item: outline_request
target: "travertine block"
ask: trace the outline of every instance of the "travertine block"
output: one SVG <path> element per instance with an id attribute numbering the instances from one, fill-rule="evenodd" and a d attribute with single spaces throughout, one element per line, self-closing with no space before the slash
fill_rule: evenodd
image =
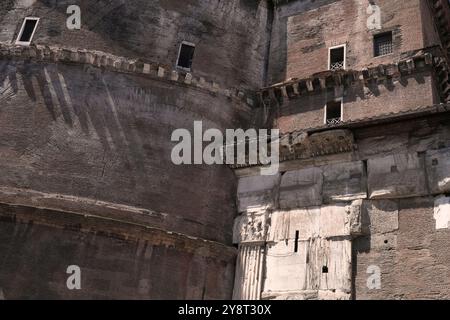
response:
<path id="1" fill-rule="evenodd" d="M 278 186 L 280 178 L 279 173 L 278 175 L 268 176 L 260 176 L 244 177 L 239 179 L 238 186 L 238 196 L 237 194 L 238 208 L 239 212 L 251 211 L 254 212 L 263 212 L 268 208 L 274 207 L 275 203 L 275 190 Z"/>
<path id="2" fill-rule="evenodd" d="M 445 193 L 450 192 L 450 148 L 445 149 L 437 150 L 432 150 L 428 151 L 426 157 L 426 161 L 427 175 L 430 188 L 430 192 L 434 194 Z"/>
<path id="3" fill-rule="evenodd" d="M 384 157 L 372 159 L 368 160 L 368 175 L 369 197 L 372 199 L 378 199 L 401 198 L 419 196 L 423 196 L 428 194 L 424 167 L 417 154 L 395 154 Z"/>
<path id="4" fill-rule="evenodd" d="M 309 168 L 295 171 L 289 171 L 282 176 L 279 200 L 281 209 L 290 209 L 306 207 L 317 206 L 322 204 L 322 189 L 323 179 L 322 170 L 319 168 Z"/>
<path id="5" fill-rule="evenodd" d="M 334 164 L 323 167 L 323 174 L 324 178 L 323 183 L 323 198 L 326 203 L 339 201 L 337 202 L 360 199 L 363 199 L 367 197 L 366 182 L 366 177 L 364 171 L 364 166 L 362 161 L 353 162 Z"/>

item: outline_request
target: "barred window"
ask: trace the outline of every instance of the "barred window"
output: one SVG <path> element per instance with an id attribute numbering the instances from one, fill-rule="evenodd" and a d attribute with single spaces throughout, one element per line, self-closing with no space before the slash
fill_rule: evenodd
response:
<path id="1" fill-rule="evenodd" d="M 326 104 L 325 111 L 325 124 L 331 126 L 339 124 L 343 121 L 342 114 L 342 109 L 343 103 L 342 99 L 337 99 L 339 100 L 330 101 Z"/>
<path id="2" fill-rule="evenodd" d="M 374 36 L 374 53 L 375 57 L 381 56 L 389 54 L 393 52 L 393 41 L 392 32 L 389 32 L 380 34 Z"/>
<path id="3" fill-rule="evenodd" d="M 329 49 L 329 70 L 334 71 L 341 70 L 345 69 L 345 46 L 341 46 L 337 47 L 334 47 Z"/>

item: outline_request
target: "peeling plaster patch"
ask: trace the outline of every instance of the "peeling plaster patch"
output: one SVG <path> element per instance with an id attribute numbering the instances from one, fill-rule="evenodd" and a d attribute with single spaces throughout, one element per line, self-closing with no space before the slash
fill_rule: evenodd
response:
<path id="1" fill-rule="evenodd" d="M 442 196 L 435 199 L 434 213 L 434 217 L 436 221 L 436 228 L 437 230 L 450 228 L 450 197 L 449 197 Z"/>

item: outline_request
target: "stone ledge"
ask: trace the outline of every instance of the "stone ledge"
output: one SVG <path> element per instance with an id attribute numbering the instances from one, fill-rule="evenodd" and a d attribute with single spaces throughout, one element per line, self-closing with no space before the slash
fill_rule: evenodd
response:
<path id="1" fill-rule="evenodd" d="M 142 208 L 97 200 L 60 194 L 46 193 L 32 190 L 4 187 L 0 187 L 0 204 L 12 206 L 29 208 L 35 210 L 44 210 L 62 214 L 63 215 L 74 215 L 84 219 L 91 219 L 114 223 L 158 230 L 170 234 L 175 234 L 195 240 L 202 241 L 217 242 L 187 235 L 175 231 L 169 226 L 191 226 L 193 231 L 197 227 L 197 223 L 187 220 L 180 216 L 158 212 Z"/>
<path id="2" fill-rule="evenodd" d="M 227 246 L 221 243 L 185 235 L 147 226 L 93 216 L 80 214 L 69 212 L 45 209 L 23 206 L 11 205 L 0 203 L 0 223 L 12 223 L 17 224 L 38 225 L 70 231 L 90 234 L 117 239 L 129 242 L 143 240 L 155 244 L 170 247 L 179 246 L 181 240 L 185 251 L 199 254 L 204 256 L 217 258 L 225 261 L 236 256 L 237 251 L 234 247 Z"/>
<path id="3" fill-rule="evenodd" d="M 39 62 L 89 65 L 93 67 L 100 68 L 110 71 L 132 74 L 136 74 L 187 86 L 206 91 L 212 94 L 220 94 L 236 101 L 242 102 L 250 107 L 256 107 L 256 100 L 253 93 L 250 91 L 237 88 L 224 88 L 214 81 L 210 81 L 202 77 L 198 77 L 191 73 L 179 70 L 173 70 L 169 67 L 165 65 L 153 63 L 146 63 L 138 59 L 133 59 L 122 57 L 99 51 L 91 51 L 79 49 L 55 47 L 40 45 L 22 46 L 0 43 L 0 58 L 17 59 L 27 59 Z"/>
<path id="4" fill-rule="evenodd" d="M 273 103 L 281 105 L 286 101 L 302 96 L 313 94 L 325 90 L 330 89 L 341 90 L 345 88 L 361 82 L 366 86 L 374 82 L 384 81 L 388 79 L 399 79 L 403 76 L 407 76 L 428 69 L 436 69 L 442 62 L 442 54 L 440 49 L 435 47 L 425 48 L 416 52 L 411 52 L 405 53 L 406 57 L 400 61 L 396 63 L 381 65 L 360 70 L 351 70 L 325 71 L 315 74 L 308 78 L 302 79 L 294 79 L 265 88 L 258 92 L 259 105 L 273 105 Z M 448 67 L 445 71 L 448 72 Z"/>

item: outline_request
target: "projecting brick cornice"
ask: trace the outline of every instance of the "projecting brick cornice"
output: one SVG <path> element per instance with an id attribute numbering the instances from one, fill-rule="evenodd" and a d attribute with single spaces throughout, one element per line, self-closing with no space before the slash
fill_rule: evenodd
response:
<path id="1" fill-rule="evenodd" d="M 218 94 L 223 95 L 237 102 L 242 102 L 251 107 L 255 106 L 254 92 L 237 88 L 224 88 L 217 83 L 206 79 L 202 77 L 198 77 L 191 73 L 178 70 L 174 70 L 165 65 L 154 63 L 146 63 L 140 60 L 117 56 L 107 53 L 99 51 L 93 51 L 69 48 L 53 47 L 40 45 L 22 46 L 18 46 L 4 43 L 0 43 L 0 59 L 28 60 L 45 63 L 60 63 L 86 65 L 114 72 L 134 74 L 152 78 L 156 80 L 167 81 L 179 85 L 188 86 L 200 90 L 206 91 L 212 94 Z"/>
<path id="2" fill-rule="evenodd" d="M 450 98 L 450 85 L 448 81 L 449 66 L 442 54 L 442 50 L 437 47 L 433 47 L 406 53 L 404 53 L 405 58 L 397 63 L 381 65 L 361 70 L 350 70 L 326 71 L 315 74 L 311 77 L 303 79 L 294 79 L 262 89 L 258 94 L 261 105 L 270 106 L 278 104 L 282 104 L 287 101 L 302 96 L 316 93 L 325 90 L 340 88 L 345 88 L 361 82 L 366 86 L 372 82 L 379 82 L 391 79 L 396 79 L 429 69 L 433 69 L 436 71 L 440 85 L 441 97 L 441 102 L 448 102 Z"/>

